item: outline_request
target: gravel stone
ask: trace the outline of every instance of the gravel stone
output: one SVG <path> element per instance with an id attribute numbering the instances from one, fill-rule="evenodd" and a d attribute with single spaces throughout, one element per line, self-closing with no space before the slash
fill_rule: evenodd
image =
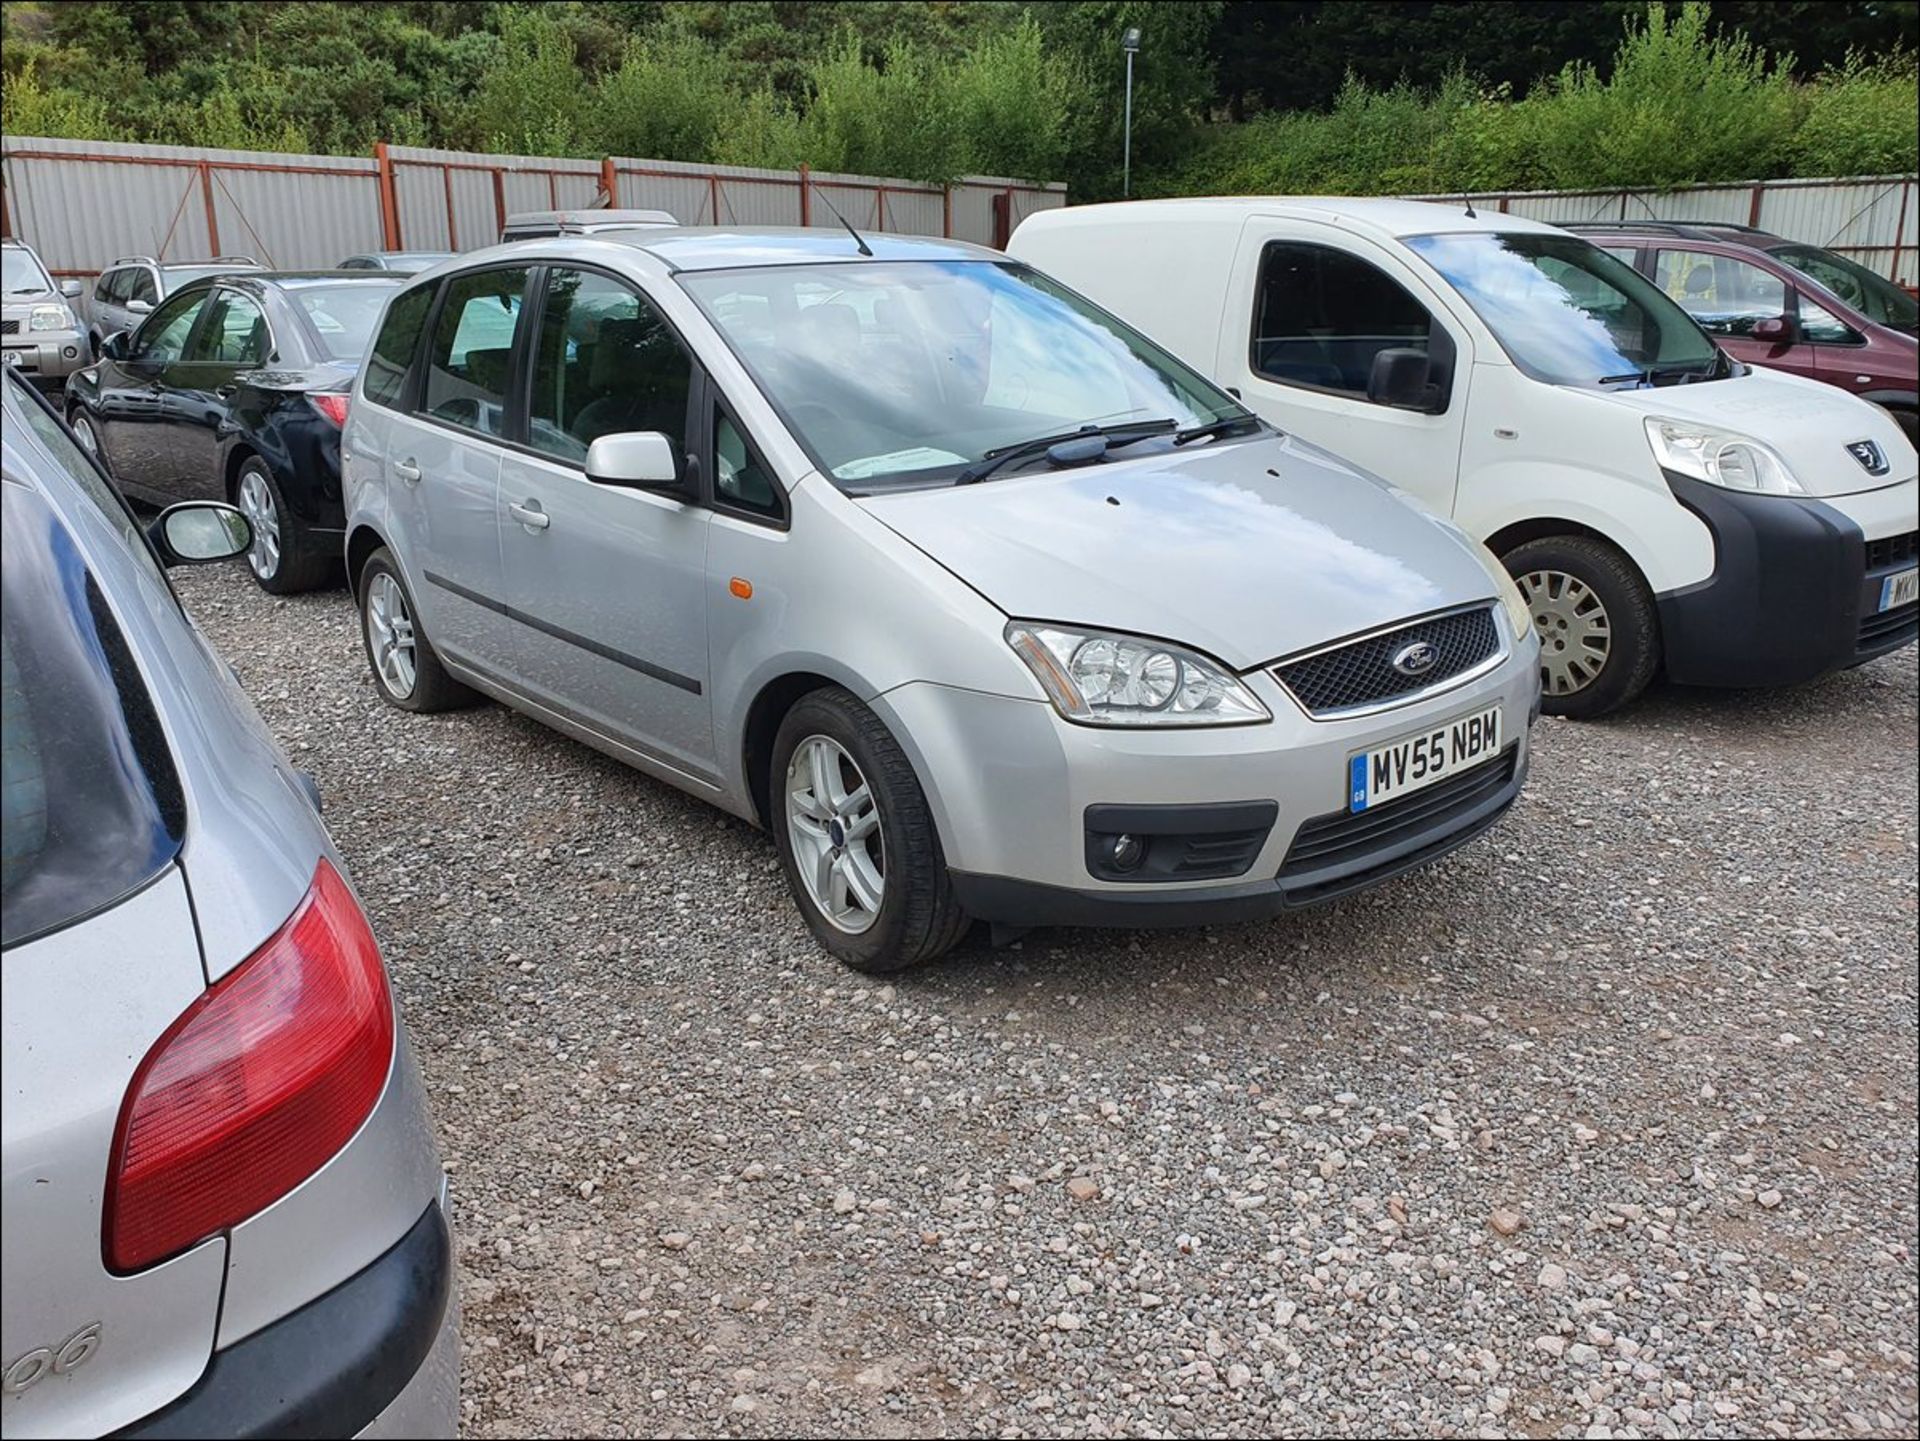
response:
<path id="1" fill-rule="evenodd" d="M 176 570 L 174 582 L 296 763 L 311 771 L 384 951 L 426 1082 L 452 1183 L 464 1313 L 463 1426 L 468 1436 L 1746 1436 L 1916 1433 L 1916 1274 L 1916 674 L 1912 650 L 1792 691 L 1733 694 L 1662 689 L 1597 725 L 1540 721 L 1529 789 L 1490 835 L 1383 889 L 1260 924 L 1161 933 L 1037 932 L 1000 951 L 976 937 L 946 961 L 878 984 L 843 970 L 812 945 L 763 834 L 498 706 L 411 718 L 375 697 L 344 591 L 275 600 L 230 565 Z M 1075 1201 L 1069 1178 L 1105 1178 L 1099 1205 Z M 1525 1212 L 1516 1235 L 1489 1228 L 1496 1205 Z"/>

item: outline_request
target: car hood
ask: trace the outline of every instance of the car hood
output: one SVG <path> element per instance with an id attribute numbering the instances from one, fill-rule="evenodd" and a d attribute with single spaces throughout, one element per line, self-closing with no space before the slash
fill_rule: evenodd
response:
<path id="1" fill-rule="evenodd" d="M 1385 484 L 1297 438 L 1281 436 L 1065 470 L 1023 473 L 971 486 L 867 497 L 858 503 L 1011 616 L 1127 632 L 1185 643 L 1241 670 L 1347 635 L 1441 608 L 1496 596 L 1495 583 L 1465 537 Z"/>
<path id="2" fill-rule="evenodd" d="M 1758 367 L 1746 375 L 1722 381 L 1600 393 L 1605 400 L 1649 416 L 1694 422 L 1753 437 L 1779 451 L 1810 496 L 1838 496 L 1895 485 L 1915 477 L 1916 452 L 1892 416 L 1879 407 L 1828 384 Z M 1847 448 L 1865 440 L 1877 445 L 1887 464 L 1884 473 L 1874 476 Z"/>

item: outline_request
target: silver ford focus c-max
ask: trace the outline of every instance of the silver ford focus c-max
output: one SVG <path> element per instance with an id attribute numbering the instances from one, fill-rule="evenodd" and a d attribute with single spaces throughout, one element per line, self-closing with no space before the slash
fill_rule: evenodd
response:
<path id="1" fill-rule="evenodd" d="M 963 243 L 834 232 L 666 229 L 507 245 L 462 257 L 394 296 L 352 400 L 343 447 L 350 569 L 376 685 L 394 706 L 428 712 L 489 695 L 772 831 L 798 906 L 821 944 L 852 967 L 891 970 L 944 952 L 968 925 L 1175 925 L 1259 917 L 1361 888 L 1438 856 L 1492 824 L 1521 788 L 1539 691 L 1533 620 L 1499 563 L 1457 530 L 1329 454 L 1281 434 L 1136 332 L 1032 269 Z"/>
<path id="2" fill-rule="evenodd" d="M 11 374 L 0 383 L 0 552 L 0 962 L 5 1079 L 0 1121 L 4 1370 L 0 1433 L 6 1437 L 452 1435 L 457 1422 L 458 1328 L 445 1185 L 416 1067 L 390 996 L 380 953 L 301 776 L 290 768 L 229 672 L 181 610 L 160 565 L 238 555 L 252 536 L 232 507 L 189 503 L 162 513 L 152 548 L 123 502 L 48 407 Z"/>

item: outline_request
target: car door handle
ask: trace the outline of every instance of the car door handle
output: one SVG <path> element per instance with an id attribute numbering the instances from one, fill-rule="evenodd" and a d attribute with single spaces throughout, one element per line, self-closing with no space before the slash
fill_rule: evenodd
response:
<path id="1" fill-rule="evenodd" d="M 393 462 L 392 467 L 393 473 L 404 481 L 410 484 L 417 484 L 421 478 L 421 471 L 418 465 L 410 460 Z"/>
<path id="2" fill-rule="evenodd" d="M 537 501 L 530 500 L 526 503 L 509 503 L 508 510 L 523 525 L 536 530 L 545 530 L 550 524 L 550 517 L 538 508 Z"/>

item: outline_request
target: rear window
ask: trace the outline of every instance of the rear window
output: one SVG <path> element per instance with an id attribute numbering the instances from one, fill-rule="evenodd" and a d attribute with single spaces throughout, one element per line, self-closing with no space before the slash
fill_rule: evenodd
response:
<path id="1" fill-rule="evenodd" d="M 184 800 L 154 710 L 120 630 L 71 538 L 40 496 L 7 483 L 0 523 L 0 900 L 0 945 L 10 947 L 52 932 L 113 905 L 149 882 L 179 854 L 184 821 Z"/>
<path id="2" fill-rule="evenodd" d="M 383 308 L 391 292 L 391 287 L 379 283 L 357 282 L 351 285 L 299 287 L 293 293 L 327 357 L 336 360 L 357 362 L 366 355 Z"/>

